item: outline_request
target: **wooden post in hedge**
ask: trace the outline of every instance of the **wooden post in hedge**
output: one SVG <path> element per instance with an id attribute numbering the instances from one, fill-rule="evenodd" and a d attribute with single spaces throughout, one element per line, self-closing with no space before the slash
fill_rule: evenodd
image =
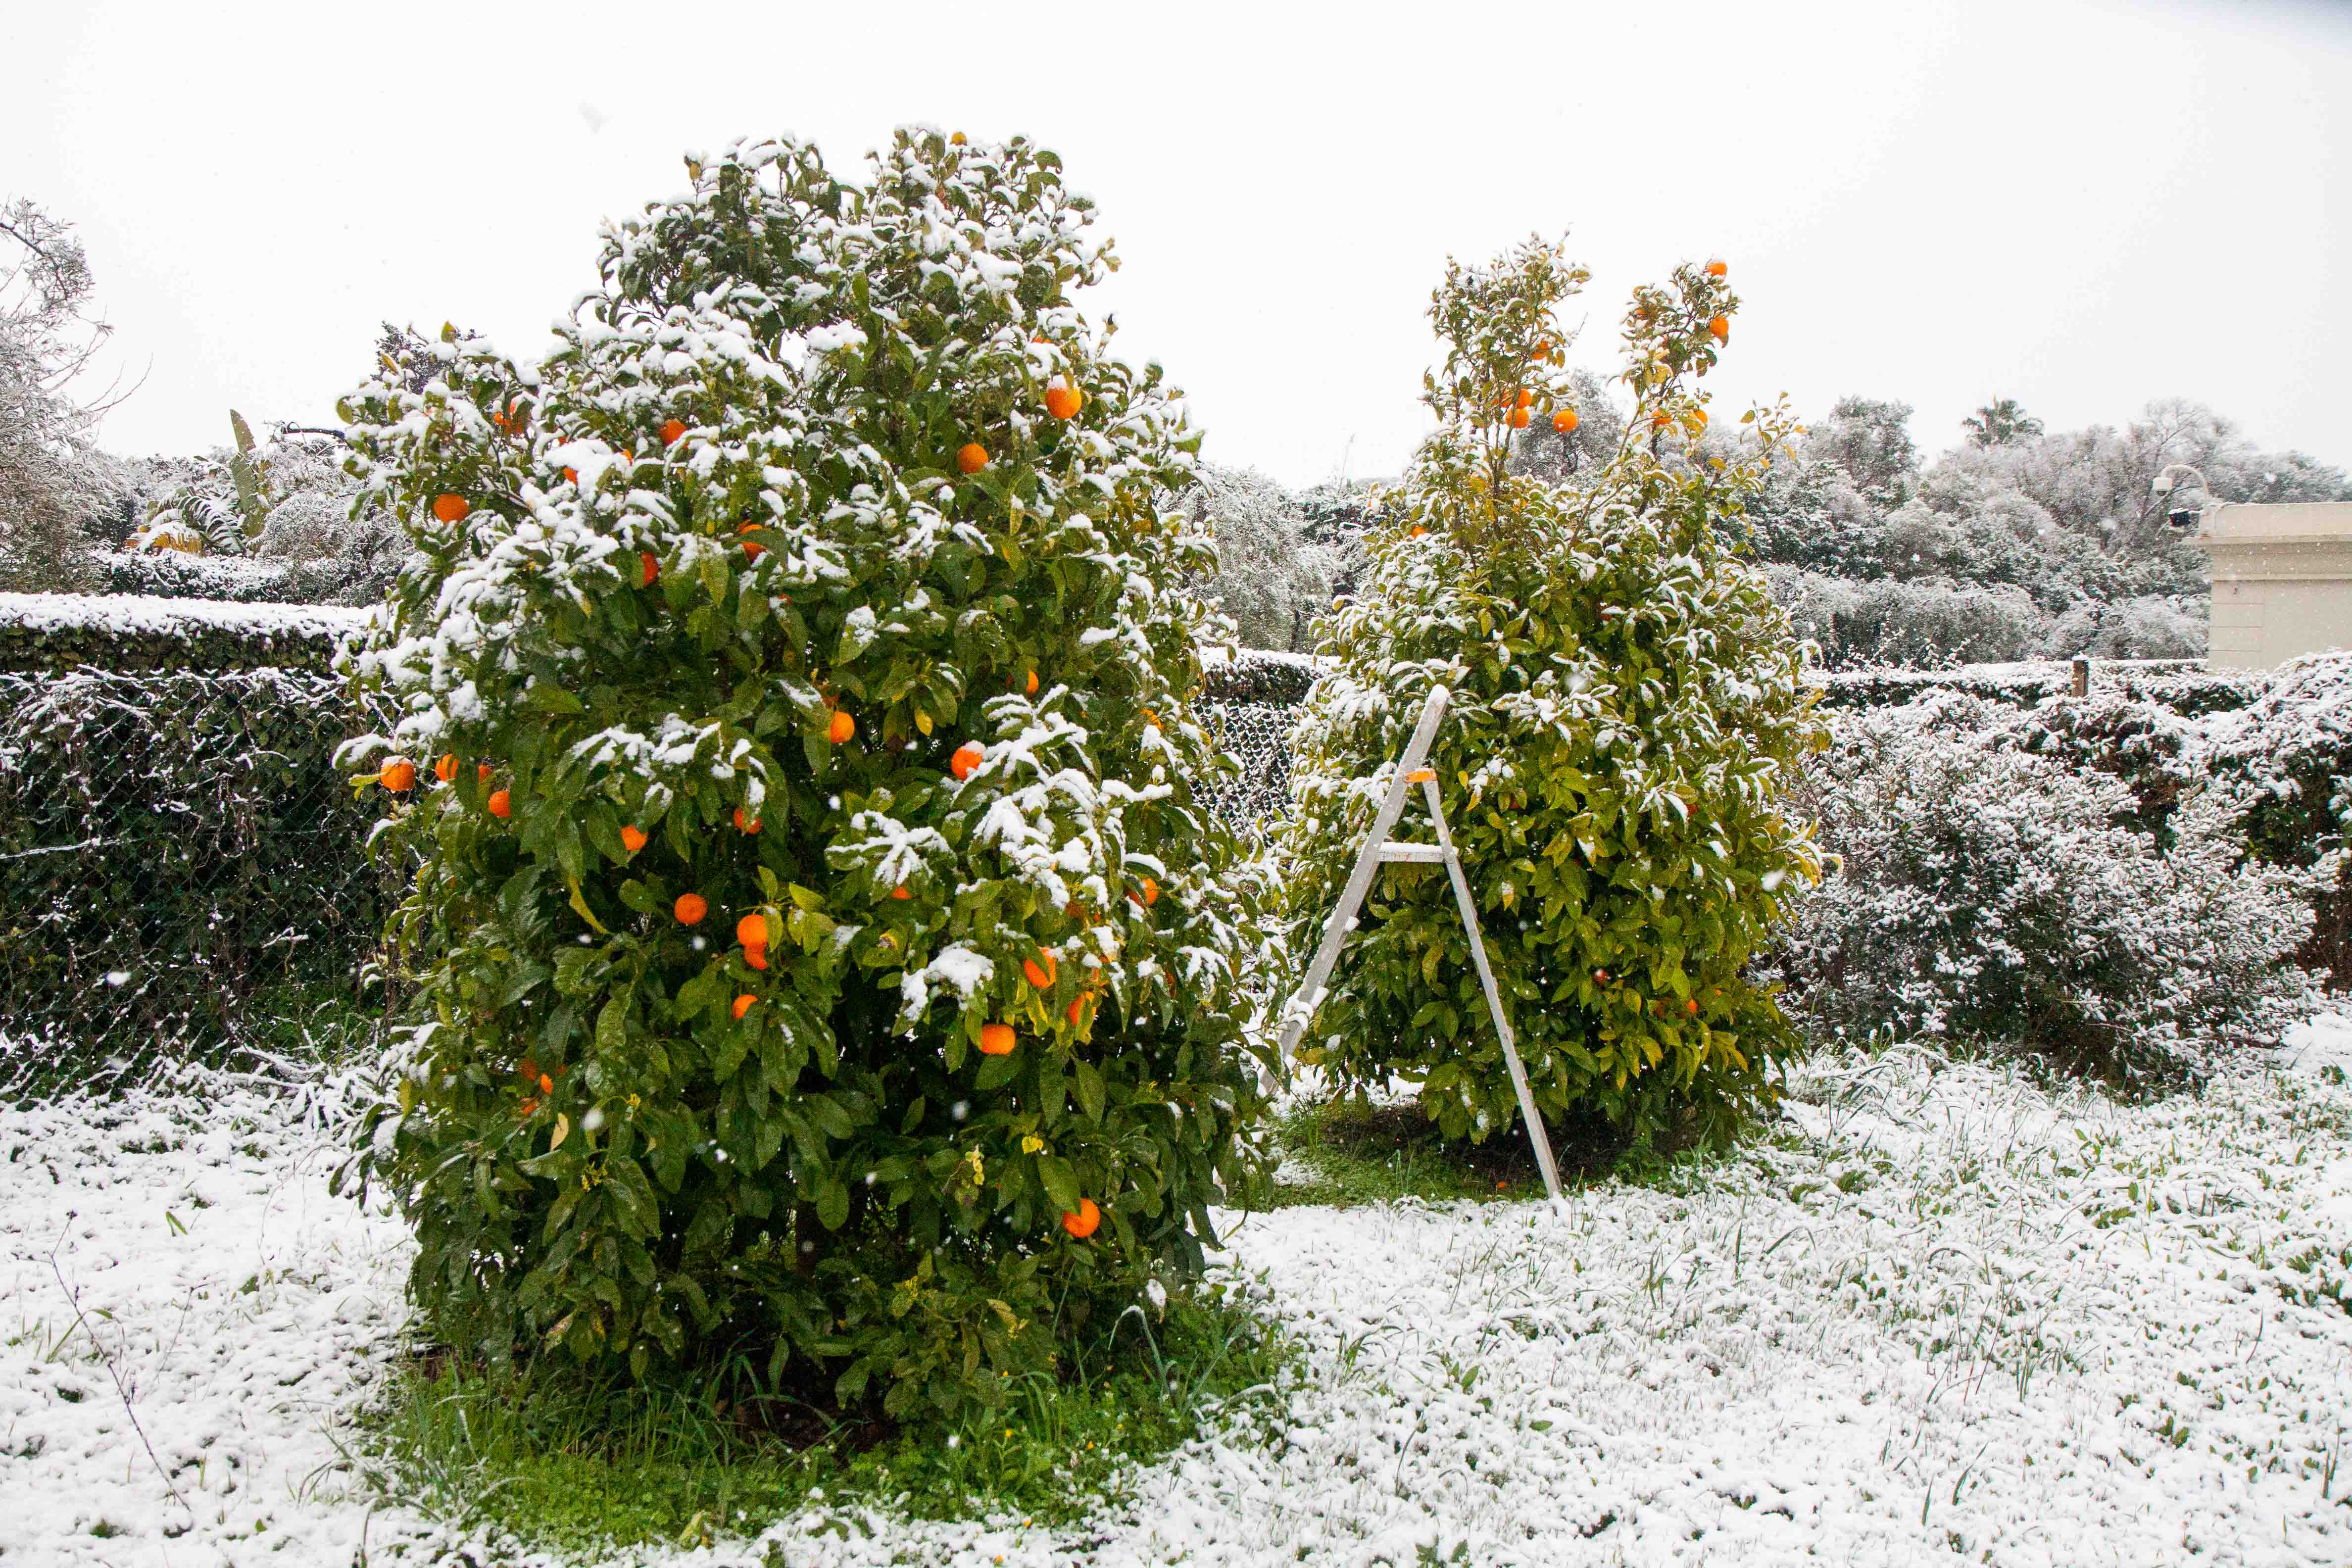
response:
<path id="1" fill-rule="evenodd" d="M 1415 730 L 1399 763 L 1340 899 L 1326 923 L 1321 942 L 1303 984 L 1286 1007 L 1280 1054 L 1286 1063 L 1324 996 L 1326 984 L 1381 863 L 1444 864 L 1461 914 L 1473 959 L 1498 1037 L 1530 1142 L 1550 1199 L 1561 1196 L 1554 1157 L 1507 1021 L 1486 950 L 1476 907 L 1444 816 L 1435 773 L 1424 764 L 1450 695 L 1441 684 L 1431 689 Z M 1410 784 L 1421 785 L 1436 836 L 1434 845 L 1394 841 L 1390 838 L 1401 816 Z"/>
<path id="2" fill-rule="evenodd" d="M 2071 662 L 2071 691 L 2074 697 L 2084 697 L 2088 695 L 2090 679 L 2091 663 L 2089 658 L 2077 656 Z"/>

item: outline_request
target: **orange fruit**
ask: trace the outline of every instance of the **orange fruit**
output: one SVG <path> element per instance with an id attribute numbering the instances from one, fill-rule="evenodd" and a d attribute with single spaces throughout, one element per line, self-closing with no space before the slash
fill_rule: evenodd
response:
<path id="1" fill-rule="evenodd" d="M 731 1005 L 731 1013 L 734 1019 L 740 1022 L 757 998 L 752 995 L 746 994 L 737 995 Z"/>
<path id="2" fill-rule="evenodd" d="M 487 783 L 491 779 L 493 773 L 491 764 L 480 762 L 478 765 L 477 776 L 479 783 Z"/>
<path id="3" fill-rule="evenodd" d="M 1709 277 L 1722 278 L 1727 274 L 1727 263 L 1720 258 L 1710 259 L 1706 265 L 1705 270 Z"/>
<path id="4" fill-rule="evenodd" d="M 734 824 L 739 830 L 747 835 L 757 835 L 761 828 L 761 822 L 756 819 L 747 821 L 743 809 L 739 806 L 734 808 L 733 816 Z"/>
<path id="5" fill-rule="evenodd" d="M 1142 900 L 1147 907 L 1155 904 L 1160 889 L 1155 879 L 1148 876 L 1142 879 L 1141 886 Z"/>
<path id="6" fill-rule="evenodd" d="M 889 895 L 890 899 L 897 900 L 910 900 L 912 896 L 908 889 L 902 885 L 893 889 Z"/>
<path id="7" fill-rule="evenodd" d="M 620 828 L 619 837 L 626 851 L 632 855 L 643 849 L 647 842 L 647 836 L 635 825 L 625 825 Z"/>
<path id="8" fill-rule="evenodd" d="M 1533 390 L 1522 388 L 1518 393 L 1516 405 L 1522 408 L 1530 406 L 1534 399 Z"/>
<path id="9" fill-rule="evenodd" d="M 1530 353 L 1530 359 L 1540 360 L 1548 357 L 1550 348 L 1548 340 L 1538 340 Z"/>
<path id="10" fill-rule="evenodd" d="M 446 784 L 453 781 L 458 770 L 458 761 L 453 753 L 445 753 L 436 761 L 434 769 L 436 776 L 440 782 Z"/>
<path id="11" fill-rule="evenodd" d="M 487 809 L 494 816 L 503 819 L 510 817 L 511 814 L 510 795 L 509 791 L 502 789 L 490 794 L 486 804 Z"/>
<path id="12" fill-rule="evenodd" d="M 1083 1012 L 1089 997 L 1082 995 L 1073 999 L 1066 1011 L 1066 1016 L 1071 1026 L 1075 1027 L 1081 1025 Z"/>
<path id="13" fill-rule="evenodd" d="M 652 586 L 658 575 L 659 564 L 656 557 L 650 552 L 640 552 L 641 570 L 641 586 Z"/>
<path id="14" fill-rule="evenodd" d="M 1054 984 L 1057 967 L 1055 956 L 1048 950 L 1041 948 L 1038 952 L 1038 959 L 1024 960 L 1024 973 L 1033 986 L 1041 989 L 1050 988 Z M 1042 967 L 1038 960 L 1043 959 Z"/>
<path id="15" fill-rule="evenodd" d="M 1055 418 L 1066 421 L 1077 415 L 1083 404 L 1083 395 L 1076 389 L 1066 384 L 1057 384 L 1048 388 L 1045 400 L 1047 412 Z"/>
<path id="16" fill-rule="evenodd" d="M 431 509 L 436 519 L 445 523 L 454 523 L 463 521 L 470 512 L 470 504 L 463 496 L 453 493 L 446 492 L 435 496 Z"/>
<path id="17" fill-rule="evenodd" d="M 1529 425 L 1530 416 L 1528 408 L 1521 406 L 1512 408 L 1509 416 L 1509 424 L 1512 428 L 1517 429 L 1526 428 Z"/>
<path id="18" fill-rule="evenodd" d="M 1035 695 L 1039 689 L 1039 681 L 1037 673 L 1032 669 L 1027 672 L 1025 689 L 1026 694 Z"/>
<path id="19" fill-rule="evenodd" d="M 1066 1211 L 1062 1216 L 1063 1228 L 1074 1238 L 1083 1240 L 1094 1234 L 1099 1226 L 1100 1210 L 1092 1199 L 1082 1199 L 1078 1209 L 1074 1212 Z"/>
<path id="20" fill-rule="evenodd" d="M 673 418 L 665 422 L 660 428 L 660 438 L 665 447 L 673 446 L 684 438 L 688 428 L 682 421 Z"/>
<path id="21" fill-rule="evenodd" d="M 747 540 L 743 543 L 743 548 L 749 559 L 755 559 L 765 551 L 765 546 L 754 541 Z M 747 522 L 739 529 L 739 533 L 750 533 L 759 524 Z"/>
<path id="22" fill-rule="evenodd" d="M 674 904 L 674 916 L 679 923 L 690 926 L 699 922 L 708 913 L 708 901 L 698 894 L 689 892 L 679 895 Z"/>
<path id="23" fill-rule="evenodd" d="M 1727 342 L 1729 324 L 1727 318 L 1720 314 L 1711 318 L 1707 324 L 1707 330 L 1718 343 Z"/>
<path id="24" fill-rule="evenodd" d="M 416 770 L 414 763 L 403 758 L 394 758 L 390 760 L 380 773 L 379 781 L 384 788 L 394 793 L 404 793 L 414 788 L 416 781 Z"/>
<path id="25" fill-rule="evenodd" d="M 740 917 L 735 929 L 738 942 L 747 948 L 766 946 L 769 940 L 764 914 L 755 911 Z"/>
<path id="26" fill-rule="evenodd" d="M 1695 1016 L 1698 1011 L 1698 1005 L 1695 999 L 1688 999 L 1685 1004 L 1686 1012 Z"/>
<path id="27" fill-rule="evenodd" d="M 967 742 L 957 749 L 950 758 L 950 772 L 957 780 L 963 781 L 984 761 L 984 752 L 977 742 Z"/>
<path id="28" fill-rule="evenodd" d="M 1562 435 L 1572 432 L 1579 425 L 1579 416 L 1573 409 L 1564 407 L 1554 414 L 1552 422 L 1555 431 Z"/>
<path id="29" fill-rule="evenodd" d="M 832 715 L 828 726 L 827 738 L 832 743 L 838 744 L 845 743 L 855 736 L 856 728 L 854 717 L 845 710 L 836 709 Z"/>
<path id="30" fill-rule="evenodd" d="M 768 968 L 767 949 L 762 945 L 743 948 L 743 958 L 748 967 L 761 972 Z"/>
<path id="31" fill-rule="evenodd" d="M 579 477 L 576 468 L 567 466 L 562 470 L 563 480 L 568 483 L 577 484 Z"/>
<path id="32" fill-rule="evenodd" d="M 989 1023 L 982 1026 L 979 1048 L 982 1054 L 996 1056 L 1010 1054 L 1015 1047 L 1015 1035 L 1011 1026 L 1002 1023 Z"/>
<path id="33" fill-rule="evenodd" d="M 985 447 L 975 442 L 963 445 L 957 453 L 957 462 L 960 471 L 967 476 L 974 474 L 987 467 L 990 461 L 990 456 Z"/>

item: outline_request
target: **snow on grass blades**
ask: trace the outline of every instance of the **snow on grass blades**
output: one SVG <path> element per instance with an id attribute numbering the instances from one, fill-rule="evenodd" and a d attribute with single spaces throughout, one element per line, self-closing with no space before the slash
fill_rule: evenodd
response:
<path id="1" fill-rule="evenodd" d="M 385 1100 L 358 1136 L 352 1175 L 387 1182 L 419 1232 L 412 1291 L 438 1335 L 492 1361 L 549 1350 L 636 1371 L 744 1351 L 846 1400 L 878 1392 L 892 1415 L 954 1411 L 1054 1364 L 1058 1335 L 1136 1301 L 1154 1273 L 1193 1274 L 1215 1238 L 1207 1206 L 1256 1182 L 1257 1064 L 1243 1049 L 1235 954 L 1255 950 L 1258 888 L 1194 789 L 1223 767 L 1183 699 L 1200 684 L 1205 535 L 1153 500 L 1181 489 L 1199 442 L 1159 371 L 1117 361 L 1070 299 L 1113 263 L 1050 152 L 901 132 L 861 186 L 835 177 L 806 143 L 754 142 L 688 166 L 694 190 L 606 232 L 602 277 L 544 363 L 522 365 L 452 332 L 424 390 L 371 383 L 343 405 L 372 497 L 404 519 L 424 563 L 402 577 L 356 679 L 403 705 L 399 724 L 348 752 L 366 778 L 390 757 L 457 759 L 396 798 L 383 828 L 425 860 L 394 927 L 410 989 Z"/>
<path id="2" fill-rule="evenodd" d="M 1793 893 L 1820 872 L 1808 830 L 1783 812 L 1785 790 L 1822 736 L 1800 647 L 1758 573 L 1736 560 L 1728 530 L 1794 426 L 1780 408 L 1750 412 L 1747 437 L 1718 458 L 1699 450 L 1708 399 L 1694 386 L 1718 353 L 1708 322 L 1738 308 L 1723 277 L 1685 266 L 1666 287 L 1637 289 L 1623 329 L 1635 417 L 1601 475 L 1574 490 L 1507 471 L 1510 431 L 1562 411 L 1569 385 L 1558 309 L 1586 279 L 1555 247 L 1531 241 L 1479 270 L 1451 264 L 1430 310 L 1448 354 L 1424 384 L 1440 428 L 1424 443 L 1371 544 L 1363 591 L 1318 627 L 1318 651 L 1339 661 L 1309 695 L 1295 737 L 1296 814 L 1283 838 L 1302 944 L 1332 905 L 1428 688 L 1442 681 L 1457 694 L 1432 755 L 1540 1111 L 1596 1110 L 1638 1134 L 1668 1131 L 1689 1112 L 1714 1136 L 1766 1091 L 1765 1066 L 1792 1041 L 1778 1006 L 1742 973 Z M 1381 1087 L 1394 1073 L 1420 1083 L 1422 1106 L 1448 1136 L 1482 1140 L 1516 1121 L 1514 1095 L 1443 875 L 1386 867 L 1300 1053 L 1348 1086 Z"/>

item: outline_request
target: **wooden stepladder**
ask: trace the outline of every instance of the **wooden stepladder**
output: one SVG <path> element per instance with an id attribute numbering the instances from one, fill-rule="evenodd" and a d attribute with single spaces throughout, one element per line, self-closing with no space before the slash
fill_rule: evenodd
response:
<path id="1" fill-rule="evenodd" d="M 1424 764 L 1451 694 L 1439 685 L 1431 691 L 1337 907 L 1326 923 L 1320 946 L 1302 986 L 1283 1009 L 1282 1058 L 1286 1064 L 1323 1000 L 1328 978 L 1381 863 L 1444 864 L 1469 940 L 1470 949 L 1548 1193 L 1556 1201 L 1561 1194 L 1549 1138 L 1536 1110 L 1512 1029 L 1505 1016 L 1485 946 L 1476 907 L 1444 818 L 1435 773 Z M 1391 840 L 1411 784 L 1421 784 L 1437 842 L 1423 844 Z"/>

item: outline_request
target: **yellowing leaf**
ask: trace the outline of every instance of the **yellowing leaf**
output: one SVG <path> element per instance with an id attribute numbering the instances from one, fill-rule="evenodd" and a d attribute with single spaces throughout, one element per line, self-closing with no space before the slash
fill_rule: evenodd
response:
<path id="1" fill-rule="evenodd" d="M 567 1115 L 560 1113 L 554 1125 L 550 1144 L 551 1152 L 562 1145 L 568 1136 L 571 1127 Z"/>
<path id="2" fill-rule="evenodd" d="M 590 927 L 601 934 L 612 934 L 597 919 L 585 902 L 579 879 L 568 874 L 565 879 L 571 905 Z"/>

